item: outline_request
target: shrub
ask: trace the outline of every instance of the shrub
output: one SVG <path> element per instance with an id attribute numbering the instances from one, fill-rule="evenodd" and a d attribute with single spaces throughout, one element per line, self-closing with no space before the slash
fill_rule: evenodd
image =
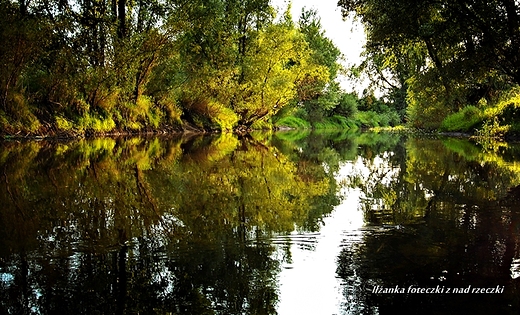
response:
<path id="1" fill-rule="evenodd" d="M 95 116 L 87 113 L 83 116 L 79 118 L 77 123 L 78 129 L 83 131 L 90 130 L 96 132 L 107 132 L 113 130 L 116 126 L 115 122 L 111 117 L 107 117 Z"/>
<path id="2" fill-rule="evenodd" d="M 441 131 L 456 131 L 467 132 L 471 131 L 481 125 L 483 121 L 484 116 L 482 111 L 478 108 L 474 106 L 465 106 L 462 110 L 448 116 L 442 121 L 440 128 Z"/>
<path id="3" fill-rule="evenodd" d="M 508 131 L 510 127 L 509 125 L 501 126 L 498 121 L 498 117 L 494 117 L 493 121 L 488 121 L 483 125 L 481 129 L 477 131 L 477 138 L 485 138 L 498 139 L 502 139 Z"/>
<path id="4" fill-rule="evenodd" d="M 346 117 L 338 115 L 333 115 L 335 116 L 329 117 L 320 122 L 315 123 L 313 126 L 316 129 L 352 129 L 357 130 L 359 127 L 357 123 L 354 120 L 346 118 Z"/>
<path id="5" fill-rule="evenodd" d="M 380 117 L 376 112 L 372 111 L 359 111 L 354 115 L 354 119 L 359 122 L 360 126 L 363 127 L 367 128 L 376 127 L 380 126 Z"/>
<path id="6" fill-rule="evenodd" d="M 228 130 L 232 130 L 236 125 L 238 121 L 238 117 L 234 111 L 216 102 L 213 102 L 209 104 L 214 113 L 214 117 L 215 122 L 219 125 L 220 129 L 224 131 Z"/>
<path id="7" fill-rule="evenodd" d="M 162 118 L 164 114 L 158 109 L 154 107 L 147 112 L 147 115 L 148 123 L 155 128 L 158 128 L 162 120 Z"/>
<path id="8" fill-rule="evenodd" d="M 311 126 L 309 122 L 301 118 L 300 118 L 293 116 L 290 116 L 282 118 L 276 122 L 275 126 L 278 127 L 286 127 L 298 129 L 307 129 L 311 128 Z"/>
<path id="9" fill-rule="evenodd" d="M 57 128 L 63 130 L 72 130 L 74 126 L 73 122 L 72 122 L 65 118 L 61 116 L 56 116 L 55 119 Z"/>
<path id="10" fill-rule="evenodd" d="M 177 103 L 175 96 L 172 92 L 171 94 L 165 96 L 158 99 L 157 104 L 159 108 L 164 114 L 166 119 L 170 122 L 178 125 L 182 124 L 181 118 L 182 110 Z"/>
<path id="11" fill-rule="evenodd" d="M 388 125 L 391 126 L 397 126 L 401 124 L 402 120 L 401 121 L 401 116 L 398 112 L 394 110 L 391 110 L 388 112 L 384 114 L 388 117 Z"/>
<path id="12" fill-rule="evenodd" d="M 350 117 L 354 115 L 357 111 L 358 109 L 358 99 L 355 95 L 351 94 L 343 93 L 345 94 L 342 94 L 338 105 L 334 108 L 334 112 L 342 116 L 346 117 Z"/>
<path id="13" fill-rule="evenodd" d="M 34 107 L 30 105 L 28 101 L 24 95 L 20 93 L 14 93 L 9 96 L 8 102 L 10 106 L 10 110 L 6 112 L 7 116 L 12 119 L 9 119 L 16 129 L 22 130 L 28 132 L 34 132 L 38 130 L 41 126 L 41 124 L 37 117 L 34 114 L 36 111 Z"/>
<path id="14" fill-rule="evenodd" d="M 326 130 L 337 129 L 339 128 L 334 122 L 327 119 L 328 120 L 324 120 L 317 122 L 316 121 L 313 125 L 314 129 L 324 129 Z"/>

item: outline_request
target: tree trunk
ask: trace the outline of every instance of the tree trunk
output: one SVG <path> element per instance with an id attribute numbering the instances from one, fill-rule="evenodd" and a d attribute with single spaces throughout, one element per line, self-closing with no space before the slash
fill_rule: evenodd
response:
<path id="1" fill-rule="evenodd" d="M 117 1 L 118 21 L 119 21 L 118 28 L 118 38 L 122 39 L 126 37 L 127 36 L 126 19 L 126 0 L 119 0 Z"/>
<path id="2" fill-rule="evenodd" d="M 451 95 L 451 87 L 449 83 L 448 82 L 444 67 L 435 50 L 435 48 L 431 40 L 431 38 L 427 37 L 429 38 L 424 38 L 424 41 L 427 47 L 428 53 L 430 57 L 433 61 L 439 73 L 441 81 L 445 89 L 447 98 L 449 99 Z"/>
<path id="3" fill-rule="evenodd" d="M 510 69 L 512 78 L 516 83 L 520 83 L 520 59 L 518 55 L 520 50 L 520 19 L 517 11 L 517 7 L 514 0 L 501 0 L 506 10 L 507 19 L 508 35 L 509 39 L 511 42 L 511 46 L 506 53 L 507 59 L 510 65 L 505 66 Z"/>

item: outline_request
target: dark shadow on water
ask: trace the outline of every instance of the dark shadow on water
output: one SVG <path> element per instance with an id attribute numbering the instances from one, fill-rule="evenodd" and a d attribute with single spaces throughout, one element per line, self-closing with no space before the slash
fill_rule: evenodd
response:
<path id="1" fill-rule="evenodd" d="M 495 154 L 488 154 L 463 141 L 453 139 L 443 143 L 437 140 L 411 139 L 385 158 L 389 163 L 373 163 L 372 155 L 364 158 L 364 164 L 371 170 L 368 176 L 353 174 L 351 180 L 352 186 L 361 187 L 366 196 L 362 204 L 367 224 L 362 241 L 342 251 L 339 257 L 337 274 L 345 281 L 347 301 L 344 306 L 348 314 L 515 314 L 520 310 L 518 270 L 513 270 L 520 255 L 520 209 L 517 167 Z M 432 293 L 412 293 L 419 288 L 430 289 L 435 288 Z M 489 289 L 488 293 L 477 293 L 480 287 Z M 400 153 L 399 163 L 392 163 Z M 468 293 L 452 293 L 455 289 Z"/>

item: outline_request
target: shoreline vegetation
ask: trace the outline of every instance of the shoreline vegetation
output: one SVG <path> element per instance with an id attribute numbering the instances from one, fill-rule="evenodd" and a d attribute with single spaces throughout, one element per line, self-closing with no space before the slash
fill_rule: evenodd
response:
<path id="1" fill-rule="evenodd" d="M 384 0 L 341 0 L 338 4 L 345 17 L 353 15 L 366 27 L 367 40 L 361 65 L 346 70 L 341 52 L 326 35 L 316 10 L 303 9 L 298 19 L 292 19 L 290 5 L 277 11 L 268 0 L 164 1 L 85 1 L 80 4 L 66 0 L 41 2 L 0 0 L 0 61 L 0 138 L 68 138 L 113 135 L 234 132 L 240 134 L 256 130 L 301 129 L 326 130 L 358 130 L 391 128 L 395 131 L 463 135 L 485 142 L 518 138 L 520 130 L 520 7 L 511 1 L 504 1 L 499 4 L 480 1 L 468 9 L 465 1 L 405 1 L 389 8 Z M 360 95 L 344 92 L 337 80 L 343 74 L 354 80 L 368 75 L 373 83 Z M 496 21 L 505 21 L 504 25 L 496 25 Z"/>
<path id="2" fill-rule="evenodd" d="M 175 132 L 243 132 L 255 129 L 272 129 L 276 120 L 296 112 L 312 122 L 320 121 L 322 117 L 342 114 L 350 95 L 342 91 L 337 80 L 338 75 L 346 71 L 341 65 L 341 52 L 325 35 L 316 11 L 303 9 L 296 23 L 290 13 L 290 6 L 278 13 L 267 1 L 261 0 L 182 1 L 170 0 L 132 3 L 128 1 L 88 1 L 80 4 L 70 1 L 49 1 L 40 5 L 32 2 L 0 0 L 0 38 L 5 45 L 0 46 L 0 60 L 5 61 L 6 67 L 0 68 L 0 134 L 11 137 L 78 136 Z"/>

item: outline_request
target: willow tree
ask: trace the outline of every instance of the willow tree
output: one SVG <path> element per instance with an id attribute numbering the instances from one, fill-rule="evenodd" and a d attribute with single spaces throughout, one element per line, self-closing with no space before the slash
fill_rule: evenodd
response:
<path id="1" fill-rule="evenodd" d="M 181 70 L 177 75 L 186 79 L 176 87 L 180 90 L 179 97 L 186 121 L 200 125 L 213 125 L 217 128 L 230 129 L 237 125 L 251 127 L 254 123 L 267 120 L 296 97 L 298 87 L 308 78 L 319 81 L 327 81 L 329 70 L 312 60 L 312 51 L 305 37 L 292 21 L 288 13 L 277 20 L 275 10 L 268 5 L 268 1 L 251 0 L 238 4 L 233 1 L 215 1 L 211 6 L 193 3 L 187 7 L 186 14 L 192 16 L 193 23 L 189 24 L 179 39 L 180 60 Z"/>
<path id="2" fill-rule="evenodd" d="M 239 114 L 242 124 L 249 125 L 257 120 L 269 118 L 293 100 L 298 97 L 298 89 L 308 81 L 319 82 L 327 82 L 329 73 L 327 68 L 315 62 L 312 58 L 312 51 L 304 35 L 290 22 L 286 21 L 281 23 L 274 24 L 259 33 L 258 40 L 249 52 L 243 67 L 245 80 L 240 84 L 234 109 Z"/>

